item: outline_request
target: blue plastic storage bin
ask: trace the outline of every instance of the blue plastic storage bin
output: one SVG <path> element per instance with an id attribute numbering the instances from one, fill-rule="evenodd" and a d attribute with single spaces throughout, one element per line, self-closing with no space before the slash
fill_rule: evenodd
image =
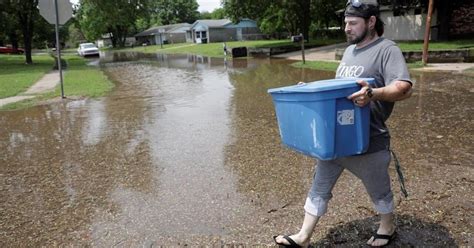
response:
<path id="1" fill-rule="evenodd" d="M 301 85 L 295 85 L 267 90 L 272 96 L 275 107 L 282 142 L 291 148 L 304 154 L 324 160 L 364 153 L 368 149 L 369 139 L 370 111 L 369 104 L 361 108 L 357 106 L 346 97 L 362 88 L 355 81 L 361 79 L 373 84 L 374 78 L 354 78 L 352 79 L 337 79 L 317 81 Z"/>

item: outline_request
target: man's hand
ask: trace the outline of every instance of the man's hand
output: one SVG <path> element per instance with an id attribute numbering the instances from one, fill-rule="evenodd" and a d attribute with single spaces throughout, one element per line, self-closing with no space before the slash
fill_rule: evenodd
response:
<path id="1" fill-rule="evenodd" d="M 354 102 L 356 106 L 362 107 L 369 103 L 372 100 L 392 102 L 399 101 L 406 99 L 410 97 L 412 93 L 412 85 L 410 82 L 397 80 L 388 85 L 384 87 L 371 89 L 369 84 L 365 81 L 359 80 L 356 82 L 363 87 L 360 90 L 347 97 L 350 100 Z"/>
<path id="2" fill-rule="evenodd" d="M 362 107 L 370 103 L 371 99 L 371 98 L 368 93 L 370 91 L 370 87 L 369 83 L 363 80 L 357 80 L 357 83 L 363 87 L 358 91 L 347 97 L 350 100 L 354 102 L 354 104 L 360 107 Z"/>

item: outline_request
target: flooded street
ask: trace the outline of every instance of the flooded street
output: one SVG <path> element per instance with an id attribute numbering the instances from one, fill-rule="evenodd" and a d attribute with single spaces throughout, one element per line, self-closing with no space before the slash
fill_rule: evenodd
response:
<path id="1" fill-rule="evenodd" d="M 292 233 L 299 230 L 304 213 L 303 206 L 314 169 L 314 160 L 282 146 L 272 101 L 266 89 L 300 82 L 334 78 L 334 72 L 299 69 L 289 66 L 290 61 L 271 59 L 243 59 L 227 60 L 187 55 L 145 55 L 134 53 L 117 53 L 104 58 L 100 65 L 117 87 L 104 98 L 63 102 L 14 111 L 0 111 L 0 247 L 37 246 L 75 246 L 124 247 L 254 245 L 273 245 L 272 235 Z M 447 73 L 412 72 L 416 85 L 413 97 L 397 104 L 389 123 L 392 136 L 392 145 L 403 167 L 410 197 L 401 199 L 394 166 L 391 167 L 392 185 L 396 195 L 398 234 L 393 246 L 415 246 L 446 247 L 474 245 L 474 202 L 472 196 L 474 192 L 474 89 L 473 78 Z M 352 174 L 344 173 L 335 188 L 328 212 L 317 227 L 312 239 L 314 246 L 362 246 L 376 227 L 374 213 L 361 183 Z"/>

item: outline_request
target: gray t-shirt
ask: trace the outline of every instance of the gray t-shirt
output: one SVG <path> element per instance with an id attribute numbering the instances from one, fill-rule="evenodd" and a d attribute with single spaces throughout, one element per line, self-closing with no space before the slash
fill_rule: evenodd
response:
<path id="1" fill-rule="evenodd" d="M 354 45 L 349 46 L 345 51 L 340 64 L 336 72 L 336 78 L 375 78 L 375 85 L 372 85 L 373 88 L 383 87 L 397 80 L 406 81 L 412 83 L 402 52 L 394 42 L 381 37 L 367 46 L 359 49 Z M 384 122 L 389 118 L 394 106 L 394 102 L 378 101 L 373 101 L 370 103 L 371 111 L 370 138 L 370 144 L 367 153 L 370 153 L 390 148 L 390 137 L 388 129 Z"/>

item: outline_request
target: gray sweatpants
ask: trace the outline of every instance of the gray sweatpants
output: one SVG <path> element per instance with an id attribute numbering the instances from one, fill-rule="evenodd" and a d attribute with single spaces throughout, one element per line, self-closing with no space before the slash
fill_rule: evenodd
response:
<path id="1" fill-rule="evenodd" d="M 314 216 L 321 216 L 326 213 L 329 200 L 332 198 L 332 190 L 343 170 L 347 169 L 362 181 L 374 205 L 375 210 L 382 214 L 390 213 L 394 210 L 393 198 L 393 194 L 391 190 L 390 179 L 388 171 L 388 167 L 390 163 L 391 156 L 389 150 L 384 150 L 378 152 L 356 156 L 345 157 L 326 161 L 318 160 L 314 175 L 313 182 L 304 207 L 305 211 Z"/>

